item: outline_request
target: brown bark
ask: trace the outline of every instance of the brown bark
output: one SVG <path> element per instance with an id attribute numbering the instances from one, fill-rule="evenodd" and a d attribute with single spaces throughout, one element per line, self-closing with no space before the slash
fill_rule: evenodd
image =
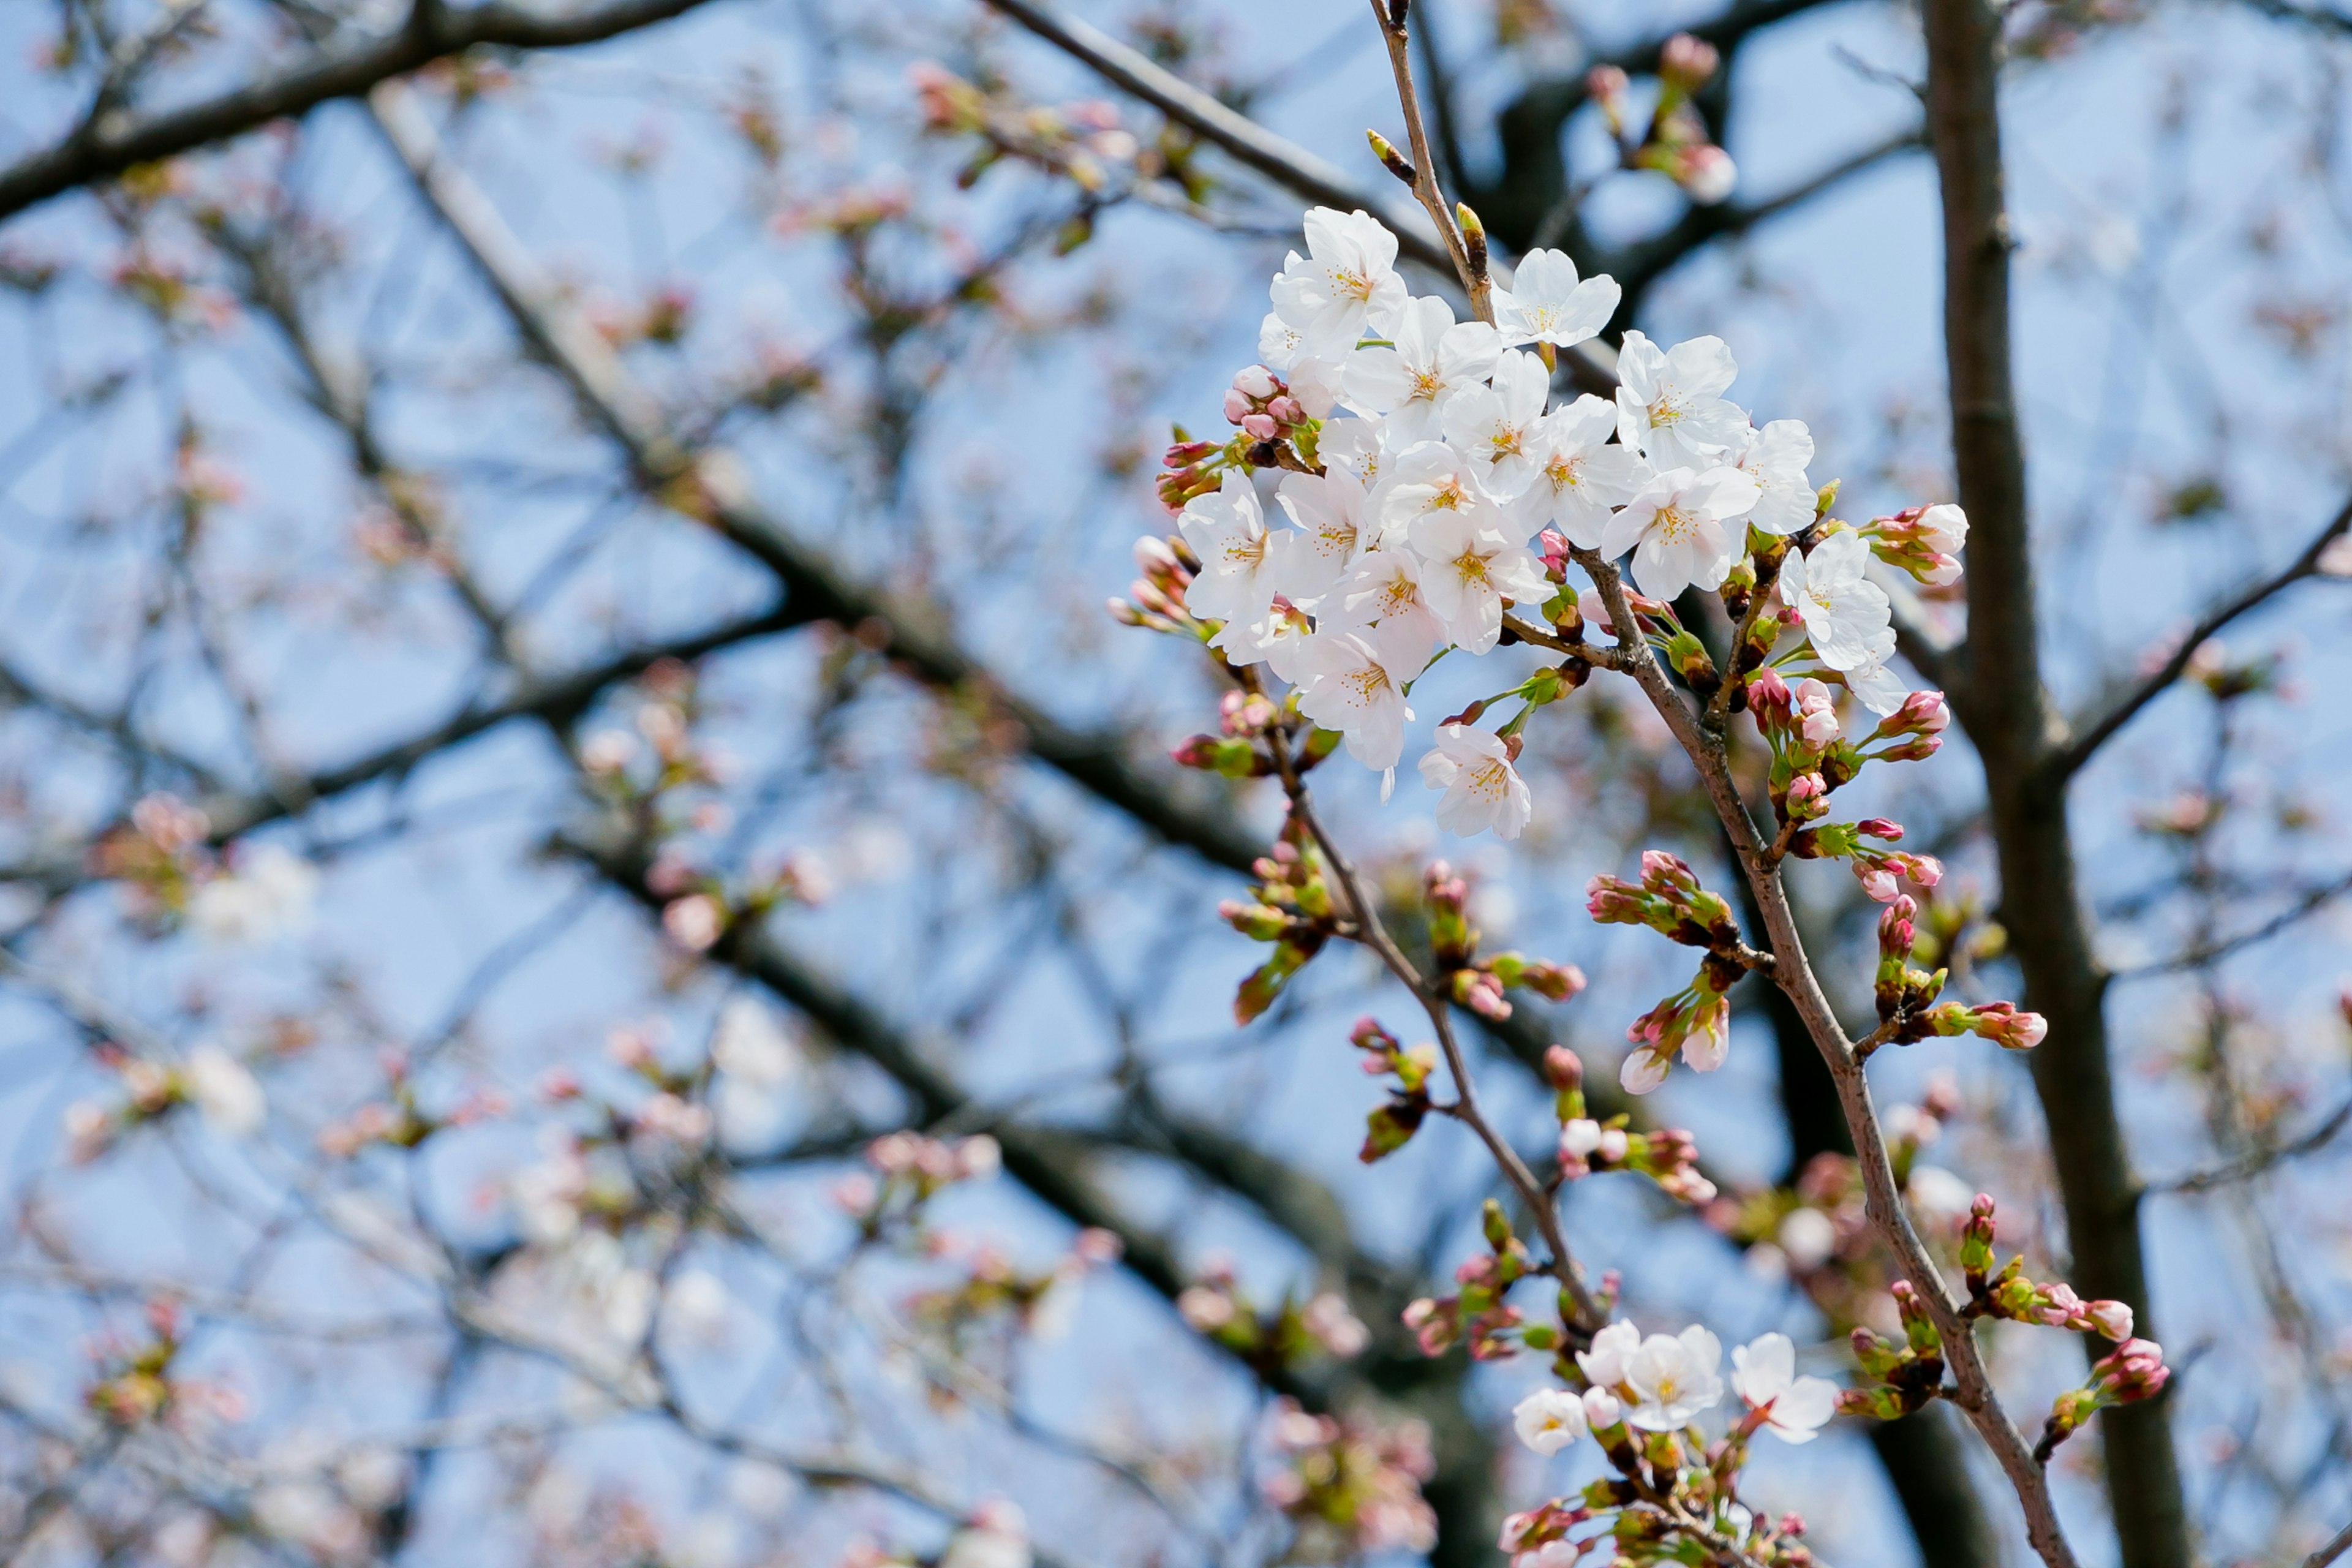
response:
<path id="1" fill-rule="evenodd" d="M 1925 0 L 1929 131 L 1942 184 L 1947 289 L 1944 321 L 1958 498 L 1969 516 L 1968 659 L 1954 707 L 1983 762 L 2001 880 L 2001 918 L 2024 975 L 2024 1004 L 2049 1018 L 2049 1036 L 2032 1058 L 2066 1216 L 2074 1284 L 2084 1296 L 2116 1298 L 2132 1305 L 2143 1336 L 2154 1337 L 2128 1155 L 2116 1106 L 2103 1005 L 2106 977 L 2094 957 L 2079 896 L 2063 780 L 2043 766 L 2053 749 L 2053 718 L 2041 677 L 2024 467 L 2011 386 L 2009 250 L 1997 99 L 2000 17 L 1983 0 Z M 2110 1410 L 2102 1419 L 2115 1526 L 2126 1568 L 2187 1568 L 2191 1560 L 2178 1464 L 2162 1400 Z"/>

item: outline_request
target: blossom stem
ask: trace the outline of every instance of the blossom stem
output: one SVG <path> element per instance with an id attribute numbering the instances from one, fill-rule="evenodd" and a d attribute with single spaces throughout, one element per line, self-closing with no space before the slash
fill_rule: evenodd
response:
<path id="1" fill-rule="evenodd" d="M 1318 818 L 1282 731 L 1271 730 L 1266 739 L 1290 809 L 1313 837 L 1345 902 L 1352 939 L 1371 950 L 1389 972 L 1415 995 L 1431 1022 L 1457 1091 L 1446 1113 L 1468 1126 L 1484 1143 L 1507 1182 L 1529 1211 L 1551 1255 L 1543 1270 L 1558 1281 L 1573 1307 L 1572 1336 L 1585 1342 L 1607 1322 L 1607 1315 L 1581 1279 L 1552 1201 L 1515 1149 L 1484 1115 L 1470 1071 L 1454 1030 L 1447 997 L 1394 943 L 1356 871 Z"/>

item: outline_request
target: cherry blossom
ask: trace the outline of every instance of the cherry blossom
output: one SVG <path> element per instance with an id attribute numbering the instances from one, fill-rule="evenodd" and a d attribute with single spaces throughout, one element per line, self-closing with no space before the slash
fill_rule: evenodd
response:
<path id="1" fill-rule="evenodd" d="M 1546 416 L 1538 429 L 1535 446 L 1538 471 L 1533 480 L 1514 504 L 1514 516 L 1530 530 L 1556 524 L 1574 545 L 1587 549 L 1597 548 L 1613 509 L 1628 503 L 1654 475 L 1637 451 L 1608 441 L 1616 429 L 1616 411 L 1610 402 L 1590 394 Z"/>
<path id="2" fill-rule="evenodd" d="M 1405 284 L 1394 270 L 1397 237 L 1361 210 L 1346 215 L 1324 206 L 1307 212 L 1303 226 L 1310 255 L 1289 254 L 1271 289 L 1273 307 L 1283 322 L 1299 331 L 1301 350 L 1315 356 L 1336 358 L 1353 349 L 1369 330 L 1385 336 L 1395 329 L 1408 299 Z"/>
<path id="3" fill-rule="evenodd" d="M 1390 346 L 1368 346 L 1349 355 L 1342 372 L 1341 387 L 1352 405 L 1386 417 L 1390 438 L 1402 445 L 1437 437 L 1441 408 L 1453 398 L 1493 374 L 1501 348 L 1495 328 L 1482 321 L 1455 322 L 1451 307 L 1442 299 L 1425 296 L 1405 305 Z"/>
<path id="4" fill-rule="evenodd" d="M 1551 594 L 1539 558 L 1523 545 L 1516 544 L 1496 525 L 1497 514 L 1438 511 L 1425 514 L 1412 525 L 1408 541 L 1425 563 L 1421 575 L 1421 594 L 1455 644 L 1473 656 L 1489 652 L 1499 640 L 1505 600 L 1542 602 Z"/>
<path id="5" fill-rule="evenodd" d="M 1496 506 L 1480 481 L 1478 466 L 1450 444 L 1427 440 L 1405 449 L 1394 462 L 1392 479 L 1380 510 L 1381 546 L 1391 549 L 1403 541 L 1407 531 L 1417 519 L 1434 513 L 1466 512 L 1484 518 Z"/>
<path id="6" fill-rule="evenodd" d="M 1621 511 L 1614 515 L 1601 535 L 1600 552 L 1612 558 L 1633 549 L 1634 576 L 1643 594 L 1669 601 L 1693 584 L 1710 591 L 1721 587 L 1738 552 L 1726 520 L 1738 518 L 1754 504 L 1758 489 L 1751 477 L 1726 466 L 1703 471 L 1680 467 L 1660 473 Z"/>
<path id="7" fill-rule="evenodd" d="M 1440 826 L 1465 837 L 1490 828 L 1502 839 L 1515 840 L 1533 813 L 1529 788 L 1516 770 L 1505 742 L 1487 731 L 1463 724 L 1445 724 L 1437 730 L 1436 749 L 1422 757 L 1419 769 L 1427 787 L 1445 791 L 1435 811 Z"/>
<path id="8" fill-rule="evenodd" d="M 1890 633 L 1890 603 L 1885 591 L 1866 578 L 1865 570 L 1871 557 L 1866 540 L 1850 530 L 1840 530 L 1815 545 L 1810 555 L 1790 549 L 1782 564 L 1778 588 L 1782 603 L 1799 615 L 1816 655 L 1832 668 L 1845 672 L 1873 661 L 1877 639 Z"/>
<path id="9" fill-rule="evenodd" d="M 1761 494 L 1746 520 L 1759 531 L 1786 537 L 1801 531 L 1814 521 L 1818 497 L 1805 472 L 1814 454 L 1814 443 L 1804 422 L 1791 419 L 1770 421 L 1759 430 L 1750 430 L 1736 451 L 1734 465 L 1757 481 Z"/>
<path id="10" fill-rule="evenodd" d="M 1225 623 L 1211 645 L 1250 658 L 1249 629 L 1265 616 L 1278 584 L 1275 563 L 1281 551 L 1276 538 L 1268 534 L 1255 491 L 1244 473 L 1227 472 L 1218 490 L 1188 501 L 1178 521 L 1184 538 L 1202 567 L 1187 592 L 1188 604 L 1196 616 Z"/>
<path id="11" fill-rule="evenodd" d="M 1626 1384 L 1633 1356 L 1641 1347 L 1643 1338 L 1638 1328 L 1629 1321 L 1618 1321 L 1606 1325 L 1594 1335 L 1590 1350 L 1577 1352 L 1575 1359 L 1590 1382 L 1597 1388 L 1615 1389 Z"/>
<path id="12" fill-rule="evenodd" d="M 1573 259 L 1557 249 L 1534 249 L 1520 258 L 1510 289 L 1495 289 L 1493 301 L 1496 326 L 1506 345 L 1517 345 L 1540 342 L 1566 348 L 1591 338 L 1604 329 L 1618 308 L 1622 290 L 1614 279 L 1603 274 L 1580 281 Z"/>
<path id="13" fill-rule="evenodd" d="M 1513 1426 L 1521 1443 L 1539 1455 L 1552 1456 L 1581 1437 L 1586 1430 L 1586 1413 L 1582 1399 L 1574 1392 L 1558 1388 L 1542 1388 L 1529 1394 L 1514 1407 Z"/>
<path id="14" fill-rule="evenodd" d="M 1286 472 L 1277 489 L 1277 501 L 1298 531 L 1283 537 L 1274 574 L 1283 595 L 1297 604 L 1307 605 L 1336 584 L 1359 554 L 1365 499 L 1363 489 L 1348 477 Z"/>
<path id="15" fill-rule="evenodd" d="M 1620 353 L 1617 399 L 1620 440 L 1639 450 L 1658 468 L 1703 468 L 1723 460 L 1743 438 L 1748 421 L 1741 410 L 1720 396 L 1736 377 L 1736 362 L 1721 339 L 1704 335 L 1663 351 L 1639 331 L 1628 331 Z"/>
<path id="16" fill-rule="evenodd" d="M 1413 717 L 1403 689 L 1419 672 L 1426 652 L 1408 627 L 1387 622 L 1358 631 L 1318 629 L 1299 652 L 1300 709 L 1318 725 L 1341 732 L 1350 753 L 1367 766 L 1379 771 L 1394 767 L 1402 748 L 1402 725 Z"/>
<path id="17" fill-rule="evenodd" d="M 1835 1412 L 1837 1387 L 1820 1376 L 1796 1376 L 1793 1342 L 1785 1334 L 1770 1332 L 1732 1351 L 1731 1387 L 1750 1410 L 1762 1415 L 1764 1427 L 1790 1444 L 1810 1442 Z"/>
<path id="18" fill-rule="evenodd" d="M 259 1130 L 267 1115 L 267 1099 L 262 1087 L 247 1068 L 217 1045 L 202 1045 L 192 1050 L 185 1068 L 186 1091 L 208 1127 L 225 1138 L 244 1138 Z"/>
<path id="19" fill-rule="evenodd" d="M 1424 567 L 1419 557 L 1406 550 L 1377 550 L 1359 556 L 1353 569 L 1325 602 L 1339 601 L 1339 610 L 1328 617 L 1333 625 L 1360 626 L 1372 625 L 1394 628 L 1412 637 L 1418 652 L 1423 656 L 1445 636 L 1444 625 L 1424 598 L 1421 583 Z"/>
<path id="20" fill-rule="evenodd" d="M 1676 1336 L 1649 1335 L 1628 1359 L 1624 1381 L 1640 1400 L 1627 1418 L 1633 1425 L 1653 1431 L 1670 1431 L 1687 1425 L 1698 1413 L 1719 1403 L 1725 1387 L 1718 1371 L 1723 1352 L 1716 1334 L 1696 1324 Z"/>
<path id="21" fill-rule="evenodd" d="M 1538 357 L 1518 352 L 1504 353 L 1494 370 L 1491 386 L 1470 386 L 1449 398 L 1440 418 L 1446 441 L 1469 458 L 1487 495 L 1506 501 L 1524 492 L 1535 481 L 1542 455 L 1537 430 L 1544 416 L 1550 375 Z"/>

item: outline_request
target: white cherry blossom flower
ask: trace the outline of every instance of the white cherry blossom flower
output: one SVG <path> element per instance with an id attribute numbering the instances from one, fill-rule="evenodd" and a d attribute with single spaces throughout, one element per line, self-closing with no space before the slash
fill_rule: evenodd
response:
<path id="1" fill-rule="evenodd" d="M 1538 475 L 1514 504 L 1514 516 L 1530 531 L 1555 524 L 1579 548 L 1597 548 L 1612 510 L 1628 503 L 1654 475 L 1648 464 L 1631 447 L 1608 443 L 1616 427 L 1616 410 L 1608 401 L 1588 395 L 1544 417 L 1538 433 Z"/>
<path id="2" fill-rule="evenodd" d="M 1620 352 L 1618 404 L 1620 440 L 1642 451 L 1657 468 L 1706 468 L 1723 460 L 1740 440 L 1748 424 L 1745 413 L 1721 397 L 1736 377 L 1736 363 L 1727 345 L 1717 336 L 1697 337 L 1664 351 L 1638 331 L 1628 331 Z"/>
<path id="3" fill-rule="evenodd" d="M 1625 1380 L 1640 1401 L 1627 1418 L 1633 1425 L 1648 1430 L 1669 1431 L 1686 1426 L 1700 1412 L 1719 1403 L 1725 1388 L 1719 1372 L 1722 1352 L 1717 1335 L 1696 1324 L 1676 1336 L 1650 1335 L 1629 1359 Z"/>
<path id="4" fill-rule="evenodd" d="M 1576 1393 L 1562 1388 L 1543 1388 L 1531 1393 L 1513 1408 L 1513 1427 L 1521 1443 L 1539 1455 L 1550 1457 L 1582 1436 L 1587 1427 L 1583 1402 Z"/>
<path id="5" fill-rule="evenodd" d="M 1721 587 L 1739 549 L 1725 521 L 1740 516 L 1754 503 L 1757 489 L 1753 479 L 1727 466 L 1700 471 L 1684 467 L 1658 474 L 1604 529 L 1599 549 L 1612 560 L 1628 549 L 1634 551 L 1633 574 L 1643 595 L 1670 600 L 1693 584 L 1710 591 Z"/>
<path id="6" fill-rule="evenodd" d="M 1732 1388 L 1750 1409 L 1765 1413 L 1764 1427 L 1789 1443 L 1810 1442 L 1834 1414 L 1837 1388 L 1828 1380 L 1815 1376 L 1795 1376 L 1794 1345 L 1785 1334 L 1771 1332 L 1733 1351 Z"/>
<path id="7" fill-rule="evenodd" d="M 1295 685 L 1300 679 L 1300 654 L 1316 626 L 1307 614 L 1281 594 L 1275 595 L 1265 616 L 1248 629 L 1245 640 L 1253 657 L 1265 663 L 1277 679 Z"/>
<path id="8" fill-rule="evenodd" d="M 261 845 L 237 856 L 231 868 L 232 874 L 215 877 L 198 886 L 188 902 L 188 921 L 207 939 L 225 943 L 259 942 L 300 932 L 310 925 L 320 876 L 310 862 L 278 845 Z"/>
<path id="9" fill-rule="evenodd" d="M 1896 639 L 1891 626 L 1874 637 L 1864 660 L 1842 674 L 1847 687 L 1867 709 L 1883 718 L 1899 710 L 1911 694 L 1906 682 L 1888 667 L 1887 660 L 1895 652 Z"/>
<path id="10" fill-rule="evenodd" d="M 1483 521 L 1495 506 L 1480 481 L 1476 466 L 1453 447 L 1440 441 L 1423 441 L 1405 449 L 1395 458 L 1379 513 L 1381 548 L 1395 548 L 1406 539 L 1410 528 L 1419 518 L 1438 513 L 1470 513 Z"/>
<path id="11" fill-rule="evenodd" d="M 1495 289 L 1493 301 L 1497 329 L 1507 345 L 1544 342 L 1564 348 L 1591 339 L 1606 326 L 1619 305 L 1622 291 L 1614 279 L 1603 274 L 1580 281 L 1573 260 L 1559 250 L 1537 249 L 1523 255 L 1517 267 L 1510 289 Z"/>
<path id="12" fill-rule="evenodd" d="M 1496 515 L 1442 511 L 1426 514 L 1410 526 L 1409 543 L 1424 561 L 1420 581 L 1423 599 L 1444 625 L 1450 639 L 1472 655 L 1483 655 L 1496 647 L 1501 631 L 1505 601 L 1546 601 L 1552 591 L 1538 557 L 1502 531 Z"/>
<path id="13" fill-rule="evenodd" d="M 1626 1384 L 1633 1355 L 1640 1348 L 1643 1340 L 1638 1328 L 1629 1321 L 1620 1321 L 1610 1323 L 1594 1335 L 1591 1349 L 1576 1353 L 1578 1363 L 1594 1387 L 1615 1389 Z"/>
<path id="14" fill-rule="evenodd" d="M 1187 604 L 1196 616 L 1225 623 L 1211 644 L 1240 657 L 1255 657 L 1248 651 L 1250 627 L 1264 618 L 1277 587 L 1278 542 L 1265 530 L 1262 509 L 1248 477 L 1228 471 L 1219 490 L 1190 500 L 1178 519 L 1182 536 L 1202 565 L 1187 592 Z"/>
<path id="15" fill-rule="evenodd" d="M 1297 533 L 1284 536 L 1277 549 L 1276 577 L 1281 594 L 1298 605 L 1309 605 L 1339 581 L 1360 551 L 1365 497 L 1362 489 L 1345 475 L 1318 475 L 1290 472 L 1284 474 L 1277 489 L 1277 502 L 1297 527 Z"/>
<path id="16" fill-rule="evenodd" d="M 1336 359 L 1352 350 L 1369 329 L 1384 336 L 1393 331 L 1409 297 L 1404 282 L 1394 270 L 1397 237 L 1361 210 L 1348 214 L 1319 206 L 1307 213 L 1303 226 L 1310 255 L 1305 258 L 1292 251 L 1269 290 L 1276 315 L 1300 333 L 1300 349 L 1307 354 Z"/>
<path id="17" fill-rule="evenodd" d="M 265 1090 L 251 1071 L 218 1046 L 203 1045 L 191 1051 L 184 1071 L 187 1093 L 209 1128 L 225 1138 L 244 1138 L 259 1130 L 268 1113 Z"/>
<path id="18" fill-rule="evenodd" d="M 1422 588 L 1423 563 L 1408 550 L 1380 550 L 1361 554 L 1347 578 L 1325 600 L 1325 623 L 1335 627 L 1389 626 L 1413 639 L 1423 657 L 1444 637 L 1444 626 L 1424 599 Z"/>
<path id="19" fill-rule="evenodd" d="M 1440 408 L 1454 396 L 1493 374 L 1501 348 L 1495 329 L 1483 321 L 1455 322 L 1451 307 L 1442 298 L 1427 297 L 1411 300 L 1404 308 L 1390 345 L 1365 347 L 1349 355 L 1342 372 L 1342 390 L 1352 405 L 1386 416 L 1393 438 L 1405 445 L 1438 436 Z"/>
<path id="20" fill-rule="evenodd" d="M 1783 537 L 1801 532 L 1813 521 L 1819 493 L 1807 479 L 1806 470 L 1815 450 L 1808 427 L 1799 420 L 1776 420 L 1748 433 L 1742 446 L 1735 448 L 1735 466 L 1756 480 L 1761 494 L 1746 521 L 1761 531 Z"/>
<path id="21" fill-rule="evenodd" d="M 1352 756 L 1375 771 L 1393 768 L 1402 752 L 1403 724 L 1413 717 L 1403 688 L 1420 673 L 1427 653 L 1409 629 L 1385 623 L 1359 630 L 1318 629 L 1301 647 L 1299 700 L 1302 711 L 1320 727 L 1340 731 Z"/>
<path id="22" fill-rule="evenodd" d="M 1486 491 L 1499 501 L 1517 497 L 1534 482 L 1541 456 L 1536 433 L 1544 416 L 1550 375 L 1538 357 L 1519 351 L 1503 353 L 1494 370 L 1491 386 L 1472 386 L 1449 398 L 1439 417 L 1446 441 L 1469 458 Z"/>
<path id="23" fill-rule="evenodd" d="M 1851 530 L 1840 530 L 1815 545 L 1810 555 L 1790 549 L 1782 563 L 1778 589 L 1781 603 L 1799 615 L 1816 655 L 1832 668 L 1845 672 L 1872 661 L 1874 647 L 1891 626 L 1890 602 L 1885 591 L 1866 578 L 1865 570 L 1871 555 L 1866 540 Z"/>
<path id="24" fill-rule="evenodd" d="M 1377 416 L 1334 419 L 1325 424 L 1318 438 L 1318 453 L 1328 471 L 1349 476 L 1368 496 L 1380 492 L 1390 447 L 1387 420 Z"/>
<path id="25" fill-rule="evenodd" d="M 1488 731 L 1463 724 L 1448 724 L 1439 727 L 1436 749 L 1422 757 L 1419 768 L 1426 786 L 1445 791 L 1435 811 L 1440 826 L 1466 837 L 1491 828 L 1500 839 L 1514 840 L 1531 817 L 1531 794 L 1513 765 L 1505 742 Z"/>

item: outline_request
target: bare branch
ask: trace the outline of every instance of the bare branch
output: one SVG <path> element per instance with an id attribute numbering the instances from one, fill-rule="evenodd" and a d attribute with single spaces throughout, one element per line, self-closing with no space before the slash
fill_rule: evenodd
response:
<path id="1" fill-rule="evenodd" d="M 2352 1097 L 2340 1103 L 2312 1129 L 2294 1140 L 2202 1171 L 2147 1184 L 2144 1191 L 2150 1194 L 2198 1193 L 2262 1175 L 2286 1161 L 2319 1150 L 2331 1142 L 2352 1119 Z"/>
<path id="2" fill-rule="evenodd" d="M 2352 498 L 2284 568 L 2220 600 L 2204 614 L 2158 668 L 2095 703 L 2095 716 L 2085 715 L 2047 763 L 2055 782 L 2062 784 L 2084 765 L 2107 741 L 2179 679 L 2200 647 L 2207 640 L 2298 582 L 2320 574 L 2320 561 L 2330 546 L 2352 530 Z"/>
<path id="3" fill-rule="evenodd" d="M 697 7 L 705 0 L 613 0 L 606 4 L 552 16 L 520 5 L 495 3 L 456 9 L 421 6 L 415 15 L 425 25 L 409 25 L 362 43 L 321 51 L 298 66 L 186 107 L 144 115 L 105 110 L 56 143 L 0 172 L 0 219 L 87 184 L 114 177 L 139 164 L 171 157 L 237 136 L 334 100 L 362 95 L 381 82 L 480 45 L 537 49 L 577 47 L 645 27 Z"/>

